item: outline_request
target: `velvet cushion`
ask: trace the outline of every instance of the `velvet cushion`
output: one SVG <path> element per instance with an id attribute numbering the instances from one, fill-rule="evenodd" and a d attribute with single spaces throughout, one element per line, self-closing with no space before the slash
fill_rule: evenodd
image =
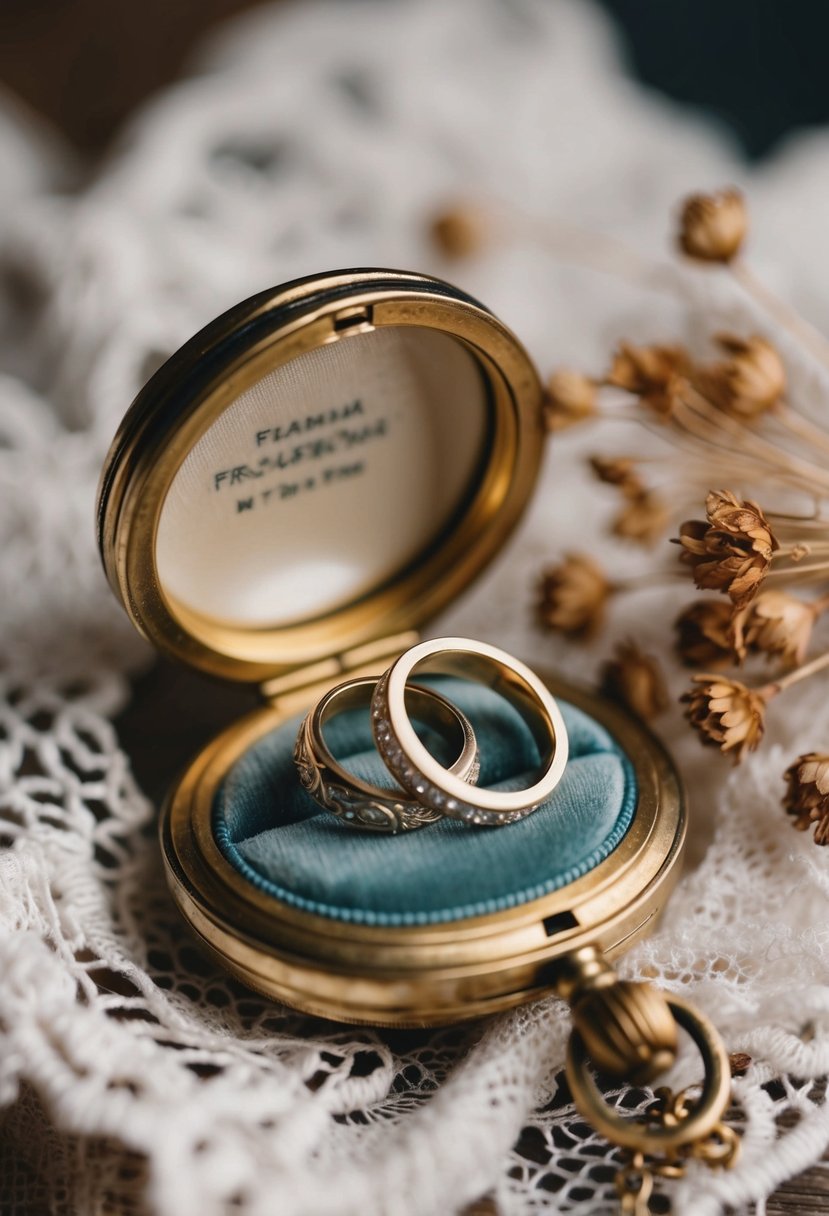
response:
<path id="1" fill-rule="evenodd" d="M 562 702 L 570 743 L 570 756 L 564 776 L 546 804 L 524 820 L 499 828 L 471 827 L 449 819 L 399 836 L 355 831 L 318 806 L 298 783 L 291 756 L 301 715 L 265 736 L 235 763 L 216 795 L 213 832 L 225 857 L 250 883 L 295 907 L 339 920 L 378 925 L 406 925 L 447 922 L 513 907 L 556 890 L 592 869 L 617 846 L 631 822 L 638 794 L 630 762 L 610 734 L 586 713 Z M 434 679 L 429 682 L 448 696 L 467 714 L 477 734 L 481 758 L 480 785 L 506 789 L 529 785 L 539 757 L 529 731 L 517 712 L 489 688 L 459 680 Z M 379 786 L 394 785 L 372 744 L 367 710 L 339 714 L 326 726 L 326 739 L 333 753 L 354 773 Z M 444 763 L 440 741 L 423 728 L 421 738 Z"/>

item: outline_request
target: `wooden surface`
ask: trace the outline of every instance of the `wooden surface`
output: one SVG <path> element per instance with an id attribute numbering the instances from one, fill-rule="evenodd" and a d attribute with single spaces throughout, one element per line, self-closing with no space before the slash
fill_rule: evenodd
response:
<path id="1" fill-rule="evenodd" d="M 204 32 L 224 19 L 255 6 L 260 0 L 121 0 L 2 0 L 0 7 L 0 81 L 53 124 L 82 152 L 95 153 L 103 149 L 140 102 L 175 79 L 181 72 L 194 45 Z"/>

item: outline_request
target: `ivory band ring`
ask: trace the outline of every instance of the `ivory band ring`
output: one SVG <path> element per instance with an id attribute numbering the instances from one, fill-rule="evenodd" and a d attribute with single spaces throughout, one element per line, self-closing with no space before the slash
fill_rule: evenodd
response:
<path id="1" fill-rule="evenodd" d="M 298 733 L 294 751 L 294 760 L 302 786 L 319 805 L 336 816 L 347 826 L 379 832 L 398 833 L 418 828 L 443 818 L 441 811 L 420 804 L 416 797 L 403 789 L 395 790 L 372 785 L 351 774 L 333 755 L 324 739 L 324 727 L 335 715 L 349 710 L 369 708 L 377 679 L 363 677 L 347 681 L 328 691 L 303 720 Z M 431 689 L 413 686 L 408 689 L 412 714 L 418 721 L 437 730 L 458 754 L 449 770 L 461 784 L 474 783 L 479 771 L 477 742 L 469 721 L 450 701 Z"/>
<path id="2" fill-rule="evenodd" d="M 393 776 L 420 803 L 444 815 L 471 823 L 498 826 L 518 820 L 538 809 L 562 778 L 568 755 L 568 736 L 561 712 L 545 685 L 528 667 L 504 651 L 487 644 L 463 638 L 449 637 L 417 644 L 404 653 L 378 681 L 372 701 L 372 727 L 379 752 Z M 407 683 L 418 669 L 478 681 L 492 688 L 516 708 L 527 725 L 538 748 L 541 764 L 540 777 L 526 789 L 512 792 L 475 788 L 473 797 L 468 786 L 449 770 L 442 767 L 423 745 L 412 727 L 405 697 L 412 695 Z"/>

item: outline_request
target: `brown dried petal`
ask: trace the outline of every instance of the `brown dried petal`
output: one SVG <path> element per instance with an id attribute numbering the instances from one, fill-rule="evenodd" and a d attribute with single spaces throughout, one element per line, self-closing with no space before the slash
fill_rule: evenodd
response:
<path id="1" fill-rule="evenodd" d="M 732 491 L 710 491 L 706 498 L 706 511 L 710 522 L 718 527 L 726 528 L 732 532 L 765 533 L 769 532 L 769 526 L 759 505 L 751 500 L 739 500 Z"/>
<path id="2" fill-rule="evenodd" d="M 544 400 L 544 419 L 547 429 L 551 431 L 559 431 L 585 420 L 595 415 L 597 406 L 596 385 L 594 381 L 582 373 L 565 368 L 555 371 L 548 379 Z"/>
<path id="3" fill-rule="evenodd" d="M 538 608 L 538 617 L 542 627 L 576 637 L 587 638 L 596 633 L 603 622 L 607 603 L 613 588 L 599 565 L 585 554 L 569 553 L 559 565 L 547 569 L 542 575 Z"/>
<path id="4" fill-rule="evenodd" d="M 731 629 L 733 610 L 730 604 L 718 599 L 703 599 L 693 603 L 679 614 L 675 623 L 677 634 L 676 649 L 683 662 L 690 667 L 718 670 L 734 664 L 737 659 L 732 643 Z"/>
<path id="5" fill-rule="evenodd" d="M 755 336 L 745 339 L 721 334 L 716 340 L 730 358 L 698 369 L 694 375 L 694 383 L 701 393 L 725 412 L 746 420 L 758 417 L 779 402 L 786 390 L 785 366 L 775 346 L 763 337 Z"/>
<path id="6" fill-rule="evenodd" d="M 799 830 L 807 830 L 814 825 L 814 842 L 821 845 L 829 844 L 829 754 L 810 752 L 802 755 L 785 771 L 784 778 L 787 783 L 787 790 L 782 802 L 788 814 L 794 817 L 793 825 Z"/>
<path id="7" fill-rule="evenodd" d="M 694 677 L 692 689 L 680 699 L 687 705 L 686 716 L 705 744 L 718 747 L 723 753 L 731 753 L 735 764 L 741 761 L 745 753 L 756 749 L 763 737 L 766 698 L 763 694 L 727 677 L 704 674 Z"/>
<path id="8" fill-rule="evenodd" d="M 684 347 L 677 345 L 665 345 L 637 346 L 622 342 L 616 352 L 606 382 L 635 394 L 658 415 L 664 418 L 670 415 L 678 392 L 680 392 L 691 367 L 690 357 Z"/>
<path id="9" fill-rule="evenodd" d="M 730 491 L 710 492 L 706 501 L 708 521 L 687 521 L 680 526 L 679 542 L 682 547 L 681 561 L 691 567 L 694 580 L 699 589 L 719 590 L 728 594 L 736 607 L 743 607 L 754 597 L 770 566 L 773 553 L 779 546 L 760 507 L 751 500 L 740 501 Z"/>
<path id="10" fill-rule="evenodd" d="M 653 545 L 665 535 L 670 519 L 670 511 L 667 504 L 654 492 L 644 490 L 640 493 L 632 496 L 617 515 L 612 525 L 613 535 L 645 545 Z"/>
<path id="11" fill-rule="evenodd" d="M 430 227 L 430 234 L 435 245 L 447 257 L 460 259 L 473 256 L 488 244 L 491 234 L 488 216 L 470 206 L 455 206 L 447 209 L 433 218 Z"/>
<path id="12" fill-rule="evenodd" d="M 749 1054 L 742 1052 L 733 1052 L 728 1055 L 730 1073 L 733 1076 L 741 1076 L 747 1072 L 752 1063 L 752 1058 Z"/>
<path id="13" fill-rule="evenodd" d="M 815 612 L 810 604 L 783 590 L 767 590 L 758 595 L 749 608 L 741 630 L 746 648 L 770 657 L 780 657 L 786 665 L 797 666 L 802 663 L 807 650 L 815 620 Z"/>
<path id="14" fill-rule="evenodd" d="M 615 656 L 603 664 L 600 674 L 601 689 L 608 697 L 622 704 L 643 720 L 648 721 L 666 709 L 669 702 L 665 681 L 657 660 L 651 656 L 644 654 L 633 641 L 618 643 L 615 649 Z"/>
<path id="15" fill-rule="evenodd" d="M 636 470 L 634 459 L 627 457 L 607 457 L 596 455 L 590 458 L 590 465 L 597 478 L 604 483 L 616 486 L 636 494 L 643 488 Z"/>
<path id="16" fill-rule="evenodd" d="M 744 241 L 748 226 L 747 209 L 742 195 L 738 190 L 731 188 L 716 193 L 692 195 L 684 201 L 681 212 L 678 239 L 679 245 L 686 255 L 699 260 L 715 262 L 727 262 L 737 254 Z"/>

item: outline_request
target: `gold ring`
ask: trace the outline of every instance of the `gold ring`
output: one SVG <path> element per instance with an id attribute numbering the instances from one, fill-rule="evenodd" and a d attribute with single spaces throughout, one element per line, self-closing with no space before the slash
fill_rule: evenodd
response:
<path id="1" fill-rule="evenodd" d="M 378 750 L 394 778 L 423 805 L 452 818 L 475 824 L 498 826 L 526 817 L 544 802 L 561 779 L 567 761 L 568 741 L 565 724 L 556 702 L 544 684 L 528 667 L 499 648 L 469 639 L 451 637 L 418 643 L 398 658 L 378 682 L 372 700 L 372 727 Z M 472 802 L 468 785 L 436 761 L 414 732 L 406 707 L 407 684 L 417 668 L 483 682 L 505 698 L 519 712 L 531 732 L 541 759 L 541 772 L 534 784 L 524 790 L 506 791 L 476 788 Z"/>
<path id="2" fill-rule="evenodd" d="M 324 739 L 323 727 L 335 714 L 356 709 L 368 709 L 376 682 L 373 677 L 351 679 L 328 691 L 303 720 L 298 733 L 293 756 L 303 788 L 324 808 L 350 827 L 382 832 L 395 833 L 419 828 L 442 818 L 440 811 L 422 805 L 409 792 L 373 786 L 351 774 L 334 757 Z M 439 730 L 450 745 L 457 746 L 457 757 L 449 770 L 462 782 L 475 783 L 479 770 L 477 741 L 469 721 L 453 704 L 434 690 L 413 685 L 410 689 L 413 714 L 418 720 Z"/>
<path id="3" fill-rule="evenodd" d="M 647 1125 L 619 1115 L 605 1102 L 588 1068 L 588 1058 L 583 1039 L 576 1029 L 571 1032 L 567 1050 L 566 1076 L 577 1109 L 607 1140 L 619 1146 L 649 1155 L 668 1154 L 680 1147 L 703 1139 L 714 1132 L 730 1100 L 730 1070 L 725 1049 L 713 1025 L 694 1008 L 676 996 L 665 996 L 676 1022 L 688 1032 L 698 1048 L 704 1064 L 704 1078 L 700 1096 L 683 1115 L 669 1125 Z"/>

